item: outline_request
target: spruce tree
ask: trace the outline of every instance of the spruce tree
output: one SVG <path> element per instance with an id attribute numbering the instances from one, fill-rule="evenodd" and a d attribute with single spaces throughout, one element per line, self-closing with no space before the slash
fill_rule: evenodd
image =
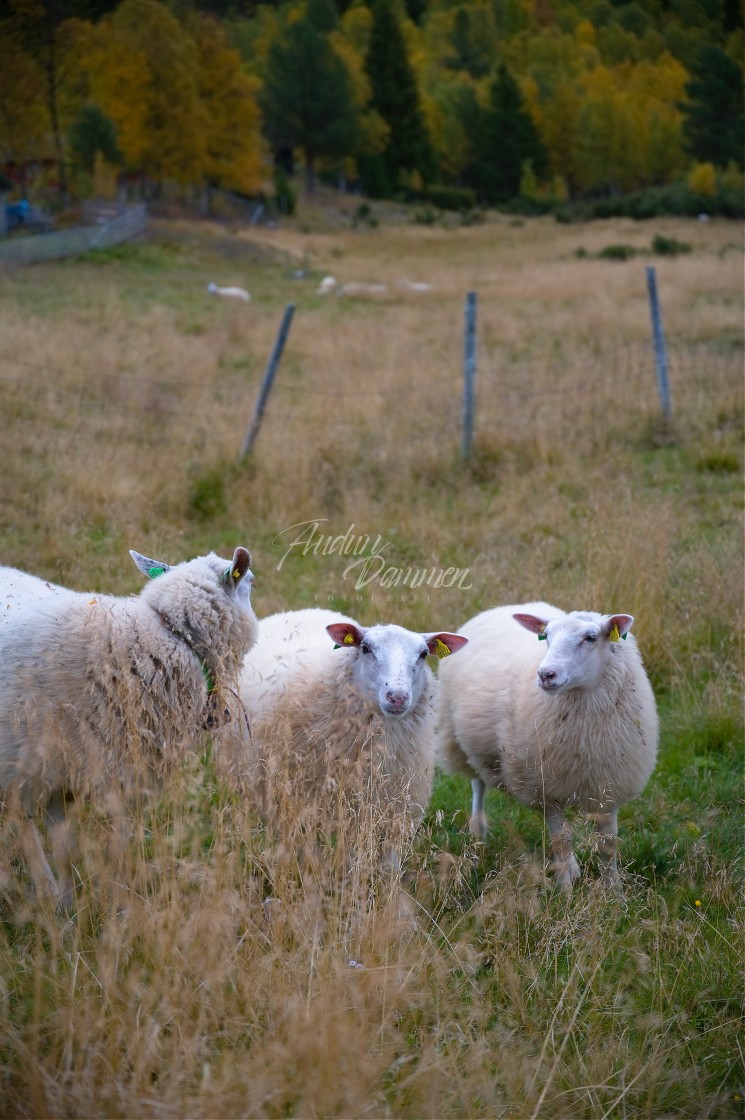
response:
<path id="1" fill-rule="evenodd" d="M 483 111 L 477 146 L 473 163 L 473 184 L 482 198 L 493 203 L 506 202 L 518 194 L 525 164 L 529 162 L 538 177 L 545 173 L 547 161 L 545 150 L 533 121 L 525 107 L 518 85 L 503 62 L 498 68 L 489 88 L 488 104 Z"/>
<path id="2" fill-rule="evenodd" d="M 685 114 L 683 128 L 690 153 L 701 162 L 708 162 L 723 168 L 732 160 L 741 168 L 745 157 L 743 102 L 743 73 L 741 67 L 718 46 L 704 43 L 699 50 L 691 78 L 686 87 L 688 101 L 681 106 Z"/>
<path id="3" fill-rule="evenodd" d="M 433 177 L 435 166 L 434 155 L 419 97 L 415 75 L 408 58 L 404 37 L 390 0 L 376 0 L 372 10 L 373 18 L 366 61 L 366 69 L 372 89 L 371 107 L 378 112 L 390 129 L 387 144 L 380 157 L 382 166 L 377 169 L 382 176 L 378 183 L 380 193 L 386 193 L 399 185 L 402 174 L 418 171 L 425 183 Z"/>
<path id="4" fill-rule="evenodd" d="M 266 134 L 275 151 L 296 147 L 302 150 L 305 162 L 307 190 L 312 193 L 315 187 L 317 161 L 319 157 L 341 157 L 353 150 L 357 128 L 357 113 L 354 103 L 351 78 L 345 64 L 329 44 L 329 32 L 336 26 L 337 14 L 332 0 L 310 0 L 302 17 L 294 22 L 273 43 L 268 56 L 261 99 Z"/>

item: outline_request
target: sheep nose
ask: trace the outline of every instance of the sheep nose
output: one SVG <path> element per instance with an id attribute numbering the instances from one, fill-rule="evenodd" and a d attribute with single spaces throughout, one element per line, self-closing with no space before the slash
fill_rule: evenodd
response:
<path id="1" fill-rule="evenodd" d="M 554 670 L 546 668 L 539 668 L 538 673 L 539 677 L 544 684 L 550 683 L 556 680 L 557 674 Z"/>
<path id="2" fill-rule="evenodd" d="M 388 704 L 397 709 L 403 708 L 409 701 L 409 697 L 408 693 L 404 691 L 391 689 L 386 691 L 385 697 Z"/>

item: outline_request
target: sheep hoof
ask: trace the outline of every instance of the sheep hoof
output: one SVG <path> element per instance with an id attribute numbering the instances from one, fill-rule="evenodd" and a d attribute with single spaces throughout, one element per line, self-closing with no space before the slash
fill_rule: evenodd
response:
<path id="1" fill-rule="evenodd" d="M 602 886 L 610 890 L 617 891 L 621 890 L 621 882 L 619 874 L 616 868 L 609 867 L 603 870 L 600 881 Z"/>
<path id="2" fill-rule="evenodd" d="M 485 814 L 481 813 L 470 818 L 469 825 L 469 831 L 472 837 L 477 840 L 485 841 L 488 831 L 488 824 Z"/>
<path id="3" fill-rule="evenodd" d="M 571 856 L 569 860 L 560 864 L 554 864 L 552 868 L 554 875 L 554 881 L 559 889 L 566 892 L 571 892 L 574 883 L 578 881 L 581 877 L 581 870 L 574 856 Z"/>

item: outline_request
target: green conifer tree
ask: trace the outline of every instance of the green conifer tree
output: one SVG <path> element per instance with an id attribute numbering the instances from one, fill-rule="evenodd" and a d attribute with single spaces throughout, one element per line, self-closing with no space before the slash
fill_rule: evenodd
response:
<path id="1" fill-rule="evenodd" d="M 546 153 L 532 119 L 525 107 L 518 85 L 503 62 L 498 68 L 489 88 L 488 103 L 482 114 L 472 172 L 473 184 L 482 198 L 489 202 L 505 202 L 518 195 L 524 167 L 529 162 L 538 178 L 545 173 L 547 162 Z"/>
<path id="2" fill-rule="evenodd" d="M 745 156 L 745 134 L 743 108 L 743 72 L 740 66 L 719 47 L 705 42 L 699 49 L 692 76 L 686 87 L 688 101 L 681 106 L 685 113 L 683 128 L 690 153 L 701 163 L 709 162 L 718 167 L 726 167 L 732 160 L 742 169 Z"/>
<path id="3" fill-rule="evenodd" d="M 307 190 L 312 193 L 315 187 L 317 161 L 319 157 L 341 157 L 353 150 L 358 124 L 350 75 L 343 61 L 330 45 L 329 33 L 336 25 L 338 17 L 332 0 L 309 0 L 303 16 L 291 23 L 275 41 L 269 51 L 261 100 L 266 135 L 275 150 L 298 148 L 302 150 L 305 162 Z"/>
<path id="4" fill-rule="evenodd" d="M 367 172 L 375 175 L 377 189 L 373 193 L 387 193 L 398 186 L 404 174 L 418 171 L 425 183 L 432 179 L 435 169 L 435 159 L 421 105 L 414 72 L 409 61 L 403 34 L 390 0 L 376 0 L 366 60 L 366 69 L 372 89 L 371 107 L 378 112 L 390 130 L 386 145 L 374 168 L 362 161 L 361 169 L 367 185 Z"/>

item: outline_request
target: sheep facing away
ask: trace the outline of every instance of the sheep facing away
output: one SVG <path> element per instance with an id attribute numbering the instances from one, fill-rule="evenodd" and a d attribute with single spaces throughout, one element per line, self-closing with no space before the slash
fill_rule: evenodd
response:
<path id="1" fill-rule="evenodd" d="M 411 832 L 422 817 L 430 798 L 434 768 L 434 677 L 425 660 L 430 652 L 443 657 L 466 646 L 466 638 L 446 632 L 419 634 L 393 624 L 365 627 L 337 612 L 314 608 L 276 614 L 260 621 L 257 645 L 246 655 L 240 686 L 241 699 L 251 716 L 251 742 L 241 741 L 237 722 L 219 733 L 238 779 L 265 818 L 272 820 L 287 792 L 320 819 L 326 811 L 337 820 L 342 806 L 351 807 L 358 829 L 363 812 L 374 812 L 389 855 L 392 832 L 401 837 Z"/>
<path id="2" fill-rule="evenodd" d="M 471 832 L 485 836 L 484 788 L 502 788 L 524 804 L 542 810 L 550 835 L 557 882 L 568 889 L 581 873 L 572 849 L 571 831 L 565 812 L 573 806 L 592 817 L 604 882 L 618 884 L 616 855 L 619 807 L 642 792 L 655 766 L 658 737 L 656 702 L 635 640 L 629 633 L 633 616 L 579 611 L 567 614 L 541 601 L 484 611 L 464 625 L 459 632 L 469 638 L 469 646 L 460 658 L 441 666 L 437 742 L 438 763 L 449 773 L 463 773 L 471 778 L 473 790 Z"/>
<path id="3" fill-rule="evenodd" d="M 82 797 L 104 801 L 111 816 L 122 814 L 126 799 L 156 790 L 165 775 L 198 746 L 203 729 L 225 720 L 229 691 L 235 687 L 244 656 L 256 639 L 257 623 L 250 602 L 252 577 L 249 551 L 238 546 L 230 563 L 213 553 L 173 566 L 130 552 L 136 564 L 151 580 L 138 595 L 124 598 L 66 591 L 42 593 L 32 577 L 18 583 L 29 597 L 0 628 L 0 794 L 6 807 L 17 807 L 21 847 L 37 886 L 69 907 L 73 901 L 72 844 L 65 824 L 67 800 Z M 40 815 L 49 825 L 60 885 L 55 882 L 33 819 Z"/>

